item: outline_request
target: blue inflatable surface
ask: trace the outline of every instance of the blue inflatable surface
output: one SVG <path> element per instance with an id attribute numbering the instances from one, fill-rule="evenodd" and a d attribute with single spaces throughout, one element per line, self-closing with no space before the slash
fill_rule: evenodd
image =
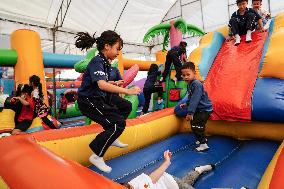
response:
<path id="1" fill-rule="evenodd" d="M 256 83 L 255 88 L 253 93 L 252 104 L 252 120 L 258 121 L 277 122 L 284 122 L 284 80 L 277 79 L 273 78 L 259 78 Z"/>
<path id="2" fill-rule="evenodd" d="M 238 141 L 230 138 L 215 136 L 209 138 L 209 144 L 210 148 L 207 152 L 199 153 L 195 151 L 195 137 L 191 134 L 180 134 L 145 148 L 108 161 L 107 164 L 114 168 L 110 174 L 99 172 L 94 166 L 90 167 L 94 171 L 98 172 L 111 179 L 121 183 L 127 182 L 142 173 L 150 173 L 159 166 L 163 159 L 163 152 L 168 149 L 173 152 L 172 163 L 167 172 L 175 176 L 180 177 L 184 176 L 184 175 L 196 166 L 207 164 L 217 164 L 216 169 L 208 174 L 202 175 L 196 184 L 196 188 L 226 187 L 239 188 L 242 186 L 248 186 L 251 188 L 255 188 L 258 184 L 264 171 L 278 148 L 279 144 L 275 142 L 261 141 Z"/>

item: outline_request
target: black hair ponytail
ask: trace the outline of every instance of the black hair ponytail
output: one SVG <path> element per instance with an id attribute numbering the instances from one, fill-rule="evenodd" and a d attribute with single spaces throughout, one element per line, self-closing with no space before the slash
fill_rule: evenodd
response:
<path id="1" fill-rule="evenodd" d="M 96 43 L 98 51 L 101 52 L 104 48 L 106 44 L 110 45 L 111 46 L 118 42 L 120 45 L 120 49 L 122 49 L 123 45 L 123 41 L 120 36 L 116 32 L 109 30 L 107 30 L 102 33 L 100 37 L 96 38 L 94 37 L 95 33 L 93 36 L 88 35 L 90 34 L 86 32 L 80 32 L 74 37 L 76 38 L 75 45 L 76 47 L 81 49 L 82 50 L 92 48 L 93 44 Z"/>
<path id="2" fill-rule="evenodd" d="M 78 48 L 81 48 L 81 50 L 87 49 L 86 50 L 92 47 L 95 42 L 96 44 L 97 39 L 94 36 L 95 34 L 92 36 L 89 35 L 89 33 L 82 32 L 78 32 L 76 36 L 74 37 L 77 38 L 75 42 L 75 46 Z"/>

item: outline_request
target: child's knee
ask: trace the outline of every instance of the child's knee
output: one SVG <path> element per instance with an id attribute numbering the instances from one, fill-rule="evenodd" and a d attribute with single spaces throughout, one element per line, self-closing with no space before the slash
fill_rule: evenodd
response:
<path id="1" fill-rule="evenodd" d="M 126 109 L 126 111 L 130 113 L 132 110 L 132 105 L 128 100 L 125 107 Z"/>
<path id="2" fill-rule="evenodd" d="M 115 124 L 117 128 L 116 129 L 117 131 L 122 133 L 124 130 L 126 125 L 126 121 L 120 121 L 116 123 Z"/>
<path id="3" fill-rule="evenodd" d="M 248 14 L 247 12 L 247 17 L 249 18 L 253 18 L 257 16 L 253 13 L 249 12 Z"/>
<path id="4" fill-rule="evenodd" d="M 238 21 L 238 19 L 234 17 L 232 17 L 229 22 L 230 24 L 235 23 L 239 22 Z"/>
<path id="5" fill-rule="evenodd" d="M 193 132 L 198 133 L 206 131 L 205 130 L 205 126 L 195 125 L 191 125 L 191 128 Z"/>

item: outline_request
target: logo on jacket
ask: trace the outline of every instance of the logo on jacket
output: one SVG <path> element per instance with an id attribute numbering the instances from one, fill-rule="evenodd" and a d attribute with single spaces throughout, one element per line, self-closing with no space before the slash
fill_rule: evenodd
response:
<path id="1" fill-rule="evenodd" d="M 102 76 L 106 75 L 105 72 L 101 71 L 96 71 L 95 70 L 94 75 L 98 75 L 97 76 L 99 75 Z"/>

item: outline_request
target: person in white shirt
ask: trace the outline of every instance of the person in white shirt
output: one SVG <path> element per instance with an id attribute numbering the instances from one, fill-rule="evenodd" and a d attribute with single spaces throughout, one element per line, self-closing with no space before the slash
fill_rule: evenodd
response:
<path id="1" fill-rule="evenodd" d="M 151 189 L 194 189 L 193 185 L 198 177 L 203 173 L 206 172 L 210 171 L 216 166 L 208 164 L 210 165 L 208 165 L 200 166 L 196 167 L 185 176 L 181 179 L 174 177 L 166 172 L 167 168 L 170 166 L 171 162 L 171 157 L 172 153 L 168 150 L 164 152 L 164 161 L 160 166 L 159 168 L 158 168 L 149 175 L 143 173 L 130 181 L 130 182 L 123 184 L 123 185 L 129 189 L 146 189 L 144 188 Z"/>

